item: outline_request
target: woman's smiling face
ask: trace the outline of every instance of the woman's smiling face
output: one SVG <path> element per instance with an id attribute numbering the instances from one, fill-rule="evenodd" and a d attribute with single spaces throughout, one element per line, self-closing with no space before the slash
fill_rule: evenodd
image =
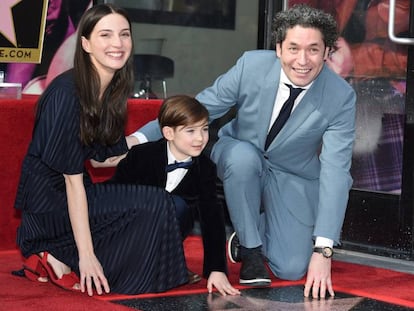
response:
<path id="1" fill-rule="evenodd" d="M 89 38 L 82 37 L 82 47 L 89 55 L 92 62 L 100 75 L 114 74 L 115 71 L 123 67 L 127 61 L 132 51 L 132 42 L 131 31 L 128 20 L 120 14 L 113 13 L 105 16 L 96 24 Z"/>

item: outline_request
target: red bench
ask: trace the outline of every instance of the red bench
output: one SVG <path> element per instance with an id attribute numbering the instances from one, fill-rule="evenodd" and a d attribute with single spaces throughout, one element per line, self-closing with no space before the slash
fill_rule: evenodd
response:
<path id="1" fill-rule="evenodd" d="M 14 208 L 14 203 L 20 172 L 22 161 L 27 149 L 31 137 L 34 119 L 35 104 L 38 96 L 23 96 L 22 100 L 4 99 L 0 99 L 0 206 L 0 250 L 12 249 L 16 248 L 15 242 L 16 234 L 16 229 L 20 221 L 20 215 Z M 162 100 L 129 99 L 128 104 L 128 120 L 125 131 L 127 135 L 132 132 L 149 121 L 156 118 Z M 107 179 L 113 173 L 113 169 L 91 169 L 91 173 L 93 181 L 101 181 Z"/>

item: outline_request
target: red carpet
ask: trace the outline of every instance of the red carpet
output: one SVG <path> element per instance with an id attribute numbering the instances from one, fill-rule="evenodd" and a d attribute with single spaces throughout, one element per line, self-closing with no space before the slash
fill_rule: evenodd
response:
<path id="1" fill-rule="evenodd" d="M 105 301 L 90 298 L 83 294 L 67 291 L 59 288 L 49 283 L 44 283 L 32 282 L 24 278 L 18 277 L 11 275 L 11 271 L 21 268 L 22 262 L 18 251 L 15 250 L 11 251 L 0 251 L 0 310 L 11 310 L 15 311 L 32 310 L 54 310 L 67 311 L 71 310 L 100 311 L 130 311 L 130 308 L 118 305 Z"/>
<path id="2" fill-rule="evenodd" d="M 44 284 L 31 282 L 25 279 L 11 275 L 10 271 L 15 270 L 21 267 L 21 259 L 18 251 L 1 251 L 0 256 L 0 310 L 59 310 L 63 311 L 76 310 L 101 311 L 112 310 L 119 311 L 132 309 L 109 302 L 112 300 L 155 297 L 168 295 L 169 296 L 196 293 L 206 293 L 206 279 L 195 285 L 188 285 L 160 294 L 147 294 L 132 296 L 112 294 L 94 298 L 90 298 L 83 294 L 65 291 L 49 283 Z M 333 275 L 334 289 L 338 292 L 342 292 L 404 306 L 414 308 L 414 275 L 377 268 L 334 261 L 333 266 Z M 189 268 L 195 272 L 201 273 L 202 253 L 201 240 L 197 237 L 189 237 L 185 243 L 186 256 Z M 232 284 L 237 284 L 239 265 L 229 264 L 229 277 Z M 273 287 L 304 284 L 304 280 L 294 282 L 282 281 L 274 278 L 272 283 Z"/>

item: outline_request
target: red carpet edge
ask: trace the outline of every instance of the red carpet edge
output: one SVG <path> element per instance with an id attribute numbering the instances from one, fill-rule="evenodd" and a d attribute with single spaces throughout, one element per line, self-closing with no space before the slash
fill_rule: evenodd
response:
<path id="1" fill-rule="evenodd" d="M 71 310 L 104 311 L 108 310 L 122 311 L 131 310 L 130 308 L 111 303 L 111 301 L 132 299 L 207 293 L 205 278 L 197 284 L 182 286 L 163 293 L 152 294 L 128 295 L 110 294 L 91 298 L 84 294 L 66 291 L 49 283 L 38 283 L 22 278 L 11 275 L 11 271 L 21 268 L 22 260 L 18 250 L 0 251 L 0 310 L 44 310 L 56 310 L 56 304 L 61 311 Z M 342 262 L 334 260 L 332 276 L 335 291 L 373 299 L 414 309 L 414 275 L 380 268 Z M 201 273 L 202 267 L 202 247 L 200 237 L 188 237 L 185 242 L 185 250 L 188 268 L 197 273 Z M 247 287 L 238 285 L 238 275 L 240 264 L 229 264 L 229 279 L 237 288 L 242 289 Z M 303 285 L 306 280 L 292 281 L 285 281 L 272 277 L 272 287 L 279 287 L 297 285 Z"/>

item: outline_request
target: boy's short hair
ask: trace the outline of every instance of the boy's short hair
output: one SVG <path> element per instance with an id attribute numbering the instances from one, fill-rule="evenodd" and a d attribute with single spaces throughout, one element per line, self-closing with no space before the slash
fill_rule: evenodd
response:
<path id="1" fill-rule="evenodd" d="M 166 126 L 172 127 L 185 126 L 196 123 L 202 121 L 208 121 L 209 117 L 208 111 L 198 100 L 193 97 L 186 95 L 176 95 L 168 97 L 164 100 L 159 112 L 158 117 L 159 124 L 161 129 Z"/>

